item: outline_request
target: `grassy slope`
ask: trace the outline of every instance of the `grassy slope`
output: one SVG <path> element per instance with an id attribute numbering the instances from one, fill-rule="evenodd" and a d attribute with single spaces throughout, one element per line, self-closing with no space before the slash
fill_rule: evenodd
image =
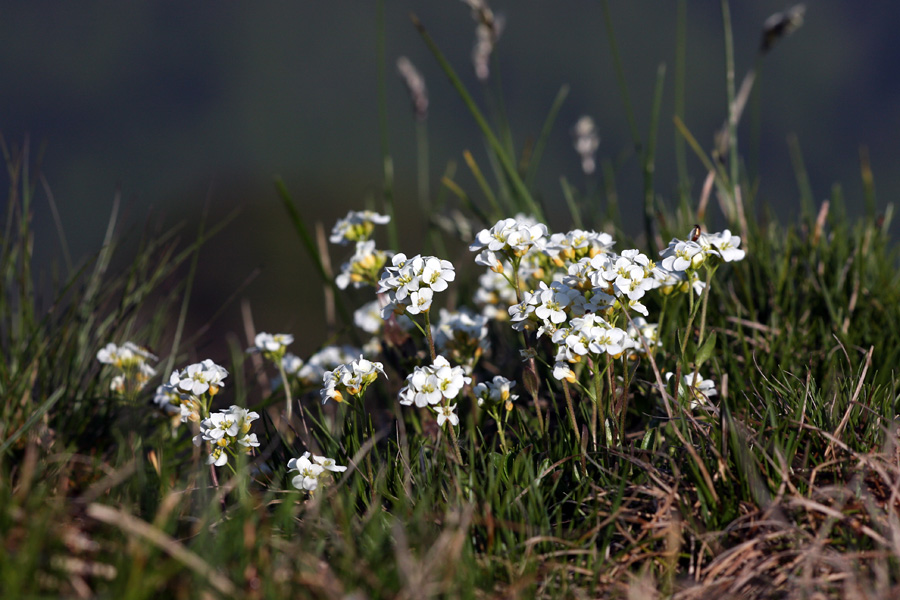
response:
<path id="1" fill-rule="evenodd" d="M 391 377 L 367 395 L 375 438 L 314 426 L 321 451 L 356 466 L 311 498 L 291 488 L 284 464 L 304 448 L 277 444 L 269 418 L 258 429 L 269 474 L 239 464 L 235 475 L 222 469 L 217 488 L 183 428 L 174 439 L 143 395 L 128 402 L 111 396 L 94 355 L 108 340 L 137 339 L 162 353 L 161 373 L 187 362 L 192 341 L 173 333 L 189 294 L 193 262 L 207 232 L 186 246 L 173 235 L 150 236 L 125 268 L 110 267 L 116 244 L 112 230 L 107 244 L 82 270 L 70 270 L 35 299 L 30 255 L 33 190 L 25 152 L 6 152 L 12 183 L 0 259 L 3 293 L 0 299 L 0 446 L 0 595 L 11 598 L 60 595 L 115 598 L 220 596 L 338 598 L 355 591 L 361 597 L 658 597 L 797 597 L 816 589 L 834 597 L 879 598 L 900 593 L 900 525 L 895 508 L 900 492 L 895 366 L 900 348 L 895 333 L 900 313 L 896 247 L 887 237 L 889 221 L 872 214 L 854 221 L 842 214 L 838 197 L 817 217 L 809 213 L 795 226 L 750 219 L 744 241 L 748 259 L 718 271 L 710 296 L 706 327 L 718 341 L 703 370 L 716 380 L 720 394 L 708 409 L 694 412 L 661 403 L 649 364 L 636 365 L 625 444 L 596 443 L 585 426 L 582 446 L 569 424 L 560 388 L 541 370 L 539 401 L 549 419 L 543 432 L 525 390 L 509 422 L 510 452 L 501 452 L 491 421 L 464 409 L 460 444 L 464 465 L 457 464 L 443 439 L 396 409 L 395 394 L 415 357 L 392 350 L 385 360 Z M 233 340 L 225 404 L 282 406 L 280 398 L 259 385 L 257 366 L 244 359 L 243 344 Z M 532 196 L 522 196 L 502 134 L 496 139 L 497 201 L 513 208 L 533 205 Z M 493 350 L 481 364 L 524 381 L 515 354 L 519 341 L 503 323 L 491 325 Z M 686 332 L 687 302 L 669 305 L 660 361 L 672 370 L 687 363 L 671 351 Z M 694 220 L 683 212 L 662 220 L 682 235 Z M 591 423 L 591 403 L 576 396 L 576 421 Z M 728 173 L 719 173 L 718 186 L 734 194 Z M 314 389 L 303 404 L 318 411 Z M 652 156 L 643 155 L 643 170 L 652 173 Z M 341 419 L 331 410 L 310 417 Z M 691 331 L 687 354 L 697 354 Z"/>

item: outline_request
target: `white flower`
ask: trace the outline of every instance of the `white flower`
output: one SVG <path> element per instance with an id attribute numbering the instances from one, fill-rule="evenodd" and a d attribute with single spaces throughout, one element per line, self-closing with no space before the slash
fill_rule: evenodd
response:
<path id="1" fill-rule="evenodd" d="M 705 379 L 698 373 L 691 373 L 682 376 L 682 381 L 678 387 L 678 393 L 679 397 L 686 395 L 690 401 L 690 408 L 697 408 L 703 404 L 709 402 L 709 398 L 717 395 L 714 382 L 709 379 Z M 671 372 L 666 374 L 666 380 L 668 381 L 675 375 Z"/>
<path id="2" fill-rule="evenodd" d="M 406 377 L 406 386 L 399 391 L 399 402 L 403 405 L 410 405 L 414 404 L 418 407 L 437 404 L 444 399 L 451 399 L 456 397 L 464 385 L 471 383 L 471 377 L 466 376 L 462 367 L 458 366 L 451 367 L 449 361 L 439 354 L 431 366 L 416 367 L 413 373 Z"/>
<path id="3" fill-rule="evenodd" d="M 357 241 L 353 256 L 346 262 L 341 265 L 341 271 L 335 278 L 336 285 L 341 289 L 345 289 L 351 285 L 355 288 L 359 288 L 369 285 L 374 286 L 378 284 L 378 275 L 387 260 L 389 253 L 376 249 L 374 241 Z"/>
<path id="4" fill-rule="evenodd" d="M 524 220 L 506 218 L 499 221 L 490 229 L 481 230 L 476 236 L 475 240 L 469 247 L 469 251 L 480 252 L 487 250 L 496 254 L 503 254 L 509 258 L 523 256 L 532 246 L 541 242 L 548 233 L 546 225 L 538 223 L 533 224 Z M 492 264 L 487 264 L 490 256 L 480 256 L 477 262 L 493 268 Z"/>
<path id="5" fill-rule="evenodd" d="M 293 336 L 289 334 L 281 334 L 259 333 L 255 336 L 254 343 L 254 347 L 250 350 L 273 354 L 277 353 L 284 352 L 287 346 L 291 344 L 294 340 Z"/>
<path id="6" fill-rule="evenodd" d="M 387 224 L 390 220 L 390 216 L 380 214 L 367 210 L 362 211 L 350 211 L 345 218 L 338 220 L 332 230 L 329 240 L 332 243 L 344 245 L 354 242 L 363 241 L 367 240 L 371 235 L 374 229 L 374 224 Z"/>
<path id="7" fill-rule="evenodd" d="M 319 391 L 324 405 L 330 398 L 338 402 L 343 402 L 343 391 L 358 398 L 362 396 L 368 386 L 377 379 L 379 373 L 387 377 L 384 371 L 382 363 L 368 360 L 361 354 L 358 360 L 339 365 L 331 371 L 326 371 L 323 375 L 323 386 Z"/>
<path id="8" fill-rule="evenodd" d="M 437 423 L 439 427 L 443 426 L 445 422 L 449 421 L 452 426 L 457 426 L 459 423 L 459 417 L 453 412 L 456 408 L 456 403 L 451 405 L 441 406 L 435 406 L 434 409 L 437 414 Z"/>
<path id="9" fill-rule="evenodd" d="M 292 485 L 299 490 L 312 491 L 316 490 L 318 486 L 320 477 L 323 473 L 325 469 L 322 465 L 309 461 L 310 453 L 306 451 L 301 457 L 290 459 L 288 463 L 289 471 L 297 470 L 299 474 L 292 478 Z"/>
<path id="10" fill-rule="evenodd" d="M 381 329 L 383 325 L 383 319 L 381 319 L 381 303 L 376 299 L 365 304 L 354 312 L 353 319 L 355 325 L 364 331 L 371 334 L 377 334 Z"/>
<path id="11" fill-rule="evenodd" d="M 346 471 L 347 467 L 338 465 L 334 459 L 321 456 L 311 455 L 308 451 L 298 458 L 293 458 L 288 461 L 288 466 L 289 472 L 295 470 L 299 472 L 292 480 L 292 485 L 298 489 L 311 492 L 316 490 L 321 482 L 325 480 L 326 472 L 332 472 L 336 473 Z"/>
<path id="12" fill-rule="evenodd" d="M 582 169 L 584 173 L 589 175 L 593 173 L 596 167 L 595 154 L 599 146 L 600 138 L 597 133 L 594 121 L 590 116 L 583 115 L 576 123 L 573 129 L 574 146 L 581 159 Z"/>
<path id="13" fill-rule="evenodd" d="M 407 312 L 411 314 L 417 314 L 429 311 L 430 310 L 434 293 L 432 289 L 425 287 L 427 288 L 418 289 L 412 292 L 409 297 L 409 304 L 407 307 Z"/>
<path id="14" fill-rule="evenodd" d="M 739 248 L 741 241 L 741 237 L 732 235 L 727 229 L 719 233 L 713 234 L 701 234 L 699 241 L 701 244 L 707 243 L 714 248 L 714 252 L 726 262 L 741 261 L 745 256 L 745 251 Z"/>
<path id="15" fill-rule="evenodd" d="M 104 364 L 109 364 L 120 371 L 111 381 L 110 390 L 118 394 L 124 394 L 130 390 L 133 391 L 142 389 L 146 384 L 156 373 L 155 369 L 148 364 L 148 360 L 158 360 L 153 354 L 131 342 L 126 342 L 121 347 L 111 342 L 98 351 L 96 356 L 98 361 Z"/>
<path id="16" fill-rule="evenodd" d="M 180 414 L 180 406 L 189 396 L 179 393 L 176 388 L 163 383 L 157 387 L 155 391 L 153 401 L 160 409 L 168 414 Z"/>
<path id="17" fill-rule="evenodd" d="M 281 363 L 282 367 L 287 375 L 296 375 L 304 365 L 304 361 L 294 354 L 287 352 L 283 357 Z"/>
<path id="18" fill-rule="evenodd" d="M 560 381 L 564 380 L 570 383 L 574 383 L 577 379 L 575 374 L 566 362 L 559 361 L 555 363 L 553 370 L 553 377 Z"/>
<path id="19" fill-rule="evenodd" d="M 493 270 L 488 270 L 479 277 L 479 286 L 475 292 L 473 298 L 474 303 L 481 308 L 482 314 L 489 319 L 507 319 L 507 307 L 517 302 L 515 291 L 503 275 Z"/>
<path id="20" fill-rule="evenodd" d="M 203 441 L 209 442 L 212 448 L 207 462 L 216 466 L 222 466 L 227 463 L 229 453 L 233 454 L 237 450 L 236 446 L 242 447 L 245 452 L 250 452 L 253 447 L 258 447 L 259 443 L 255 434 L 250 434 L 251 423 L 259 417 L 258 413 L 233 405 L 229 408 L 221 410 L 200 422 L 200 433 L 193 438 L 194 445 L 200 446 Z"/>
<path id="21" fill-rule="evenodd" d="M 173 372 L 168 383 L 185 392 L 198 396 L 208 392 L 214 396 L 223 384 L 224 378 L 228 376 L 228 372 L 209 358 L 199 363 L 189 365 L 185 370 Z"/>
<path id="22" fill-rule="evenodd" d="M 312 458 L 314 462 L 322 466 L 325 470 L 333 472 L 343 472 L 347 470 L 346 466 L 337 465 L 335 460 L 327 457 L 313 455 Z"/>
<path id="23" fill-rule="evenodd" d="M 448 282 L 455 280 L 455 269 L 450 261 L 440 259 L 432 256 L 425 259 L 421 274 L 421 281 L 436 292 L 447 290 Z"/>
<path id="24" fill-rule="evenodd" d="M 482 406 L 485 399 L 493 404 L 503 404 L 506 411 L 512 410 L 512 402 L 519 397 L 515 394 L 511 394 L 511 388 L 517 383 L 500 375 L 496 375 L 491 382 L 484 383 L 484 382 L 479 383 L 474 387 L 473 392 L 478 401 L 478 405 Z"/>
<path id="25" fill-rule="evenodd" d="M 157 357 L 146 350 L 129 341 L 125 343 L 120 347 L 113 343 L 109 343 L 105 347 L 98 351 L 97 356 L 98 361 L 104 364 L 111 364 L 123 370 L 139 366 L 148 360 L 157 360 Z"/>
<path id="26" fill-rule="evenodd" d="M 295 374 L 302 384 L 310 386 L 320 384 L 325 373 L 336 368 L 340 365 L 351 362 L 362 353 L 359 348 L 347 345 L 341 346 L 326 346 L 310 357 L 306 363 L 302 363 L 295 372 L 286 371 L 290 374 Z"/>
<path id="27" fill-rule="evenodd" d="M 701 246 L 697 242 L 691 241 L 684 241 L 673 239 L 667 248 L 660 253 L 662 259 L 662 267 L 667 270 L 675 272 L 684 271 L 690 268 L 695 269 L 699 267 L 706 258 L 706 254 Z"/>
<path id="28" fill-rule="evenodd" d="M 378 293 L 387 295 L 388 303 L 382 309 L 382 318 L 386 320 L 393 314 L 400 314 L 407 311 L 411 314 L 417 314 L 428 311 L 431 306 L 434 292 L 446 291 L 449 281 L 455 280 L 455 270 L 450 262 L 433 256 L 425 257 L 417 255 L 409 259 L 401 253 L 393 257 L 391 266 L 385 268 L 378 283 Z"/>

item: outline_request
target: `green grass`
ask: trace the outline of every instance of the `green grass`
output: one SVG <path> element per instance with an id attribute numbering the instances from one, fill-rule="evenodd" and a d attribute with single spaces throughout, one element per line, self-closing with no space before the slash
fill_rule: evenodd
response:
<path id="1" fill-rule="evenodd" d="M 900 295 L 897 246 L 889 237 L 891 209 L 862 216 L 845 215 L 840 195 L 791 224 L 778 223 L 756 205 L 738 153 L 734 114 L 728 151 L 706 160 L 732 230 L 742 231 L 745 260 L 720 267 L 711 283 L 704 318 L 685 295 L 647 295 L 652 320 L 665 310 L 661 349 L 650 359 L 613 363 L 617 389 L 627 388 L 626 411 L 601 366 L 598 387 L 606 428 L 588 394 L 575 385 L 564 390 L 542 363 L 554 363 L 548 339 L 515 333 L 504 320 L 489 323 L 490 344 L 472 374 L 480 382 L 500 373 L 517 381 L 518 399 L 505 424 L 505 450 L 495 422 L 462 393 L 457 447 L 424 410 L 398 406 L 397 393 L 413 367 L 430 363 L 426 340 L 417 330 L 386 332 L 380 357 L 388 376 L 373 383 L 362 401 L 320 404 L 316 384 L 291 383 L 312 434 L 307 438 L 296 409 L 291 423 L 284 422 L 285 388 L 270 385 L 277 371 L 232 334 L 215 340 L 230 349 L 229 376 L 216 404 L 248 406 L 262 415 L 253 427 L 262 445 L 212 474 L 204 451 L 190 443 L 197 426 L 182 425 L 173 436 L 168 419 L 153 409 L 150 391 L 175 369 L 195 360 L 200 337 L 183 328 L 193 280 L 204 242 L 226 225 L 228 220 L 192 234 L 178 228 L 142 233 L 136 251 L 123 251 L 115 207 L 102 249 L 79 266 L 69 263 L 47 282 L 34 274 L 32 262 L 36 181 L 27 147 L 3 146 L 10 183 L 0 246 L 0 597 L 453 598 L 517 597 L 740 598 L 824 597 L 883 598 L 900 593 L 900 463 L 897 378 Z M 442 190 L 449 190 L 483 227 L 521 210 L 540 215 L 541 198 L 532 187 L 541 152 L 567 90 L 563 88 L 550 110 L 534 152 L 516 150 L 502 112 L 483 114 L 421 22 L 415 24 L 485 134 L 490 170 L 465 155 L 479 189 L 464 190 L 447 171 L 434 211 L 454 208 Z M 663 200 L 654 191 L 655 132 L 662 108 L 655 100 L 646 143 L 635 139 L 645 186 L 642 239 L 618 241 L 617 249 L 650 247 L 687 234 L 698 218 L 685 196 Z M 111 372 L 94 358 L 104 344 L 130 339 L 161 353 L 157 375 L 143 391 L 122 395 L 109 391 Z M 603 181 L 588 192 L 562 181 L 573 222 L 594 226 L 616 220 L 615 163 L 604 157 Z M 308 448 L 350 467 L 312 494 L 293 489 L 286 462 Z M 663 371 L 687 372 L 697 363 L 719 392 L 704 409 L 694 410 L 657 386 Z M 279 182 L 277 194 L 324 281 L 333 279 L 289 191 Z M 474 270 L 457 263 L 456 304 L 471 304 Z M 360 335 L 342 297 L 337 302 L 341 342 Z M 538 353 L 538 368 L 532 373 L 517 352 L 526 344 Z M 439 240 L 438 219 L 431 220 L 430 240 Z M 385 201 L 392 201 L 392 181 L 385 181 Z M 687 173 L 680 173 L 678 188 L 685 195 Z M 629 122 L 636 122 L 623 84 Z"/>

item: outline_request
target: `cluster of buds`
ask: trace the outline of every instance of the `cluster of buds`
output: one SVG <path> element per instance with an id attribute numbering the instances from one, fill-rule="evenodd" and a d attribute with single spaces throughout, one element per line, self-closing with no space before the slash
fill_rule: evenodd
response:
<path id="1" fill-rule="evenodd" d="M 382 363 L 370 361 L 360 355 L 359 359 L 346 364 L 339 365 L 334 369 L 323 374 L 323 386 L 320 390 L 320 394 L 323 404 L 330 400 L 343 403 L 345 393 L 360 400 L 368 386 L 376 380 L 379 374 L 386 376 Z"/>
<path id="2" fill-rule="evenodd" d="M 390 216 L 366 210 L 364 211 L 350 211 L 345 218 L 339 219 L 333 228 L 329 240 L 333 243 L 341 245 L 355 244 L 355 252 L 348 261 L 342 264 L 340 273 L 336 276 L 335 283 L 341 290 L 351 285 L 356 288 L 377 284 L 378 274 L 386 263 L 389 253 L 376 249 L 375 242 L 370 239 L 374 231 L 375 226 L 390 223 Z"/>
<path id="3" fill-rule="evenodd" d="M 493 406 L 502 406 L 506 412 L 513 410 L 513 403 L 519 396 L 511 393 L 511 389 L 515 386 L 516 382 L 508 379 L 500 375 L 496 375 L 491 382 L 481 382 L 475 385 L 473 391 L 479 407 L 483 406 L 485 402 Z"/>

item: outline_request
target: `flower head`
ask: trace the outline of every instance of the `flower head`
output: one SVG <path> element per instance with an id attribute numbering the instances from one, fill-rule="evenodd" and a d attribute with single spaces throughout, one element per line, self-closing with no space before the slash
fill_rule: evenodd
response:
<path id="1" fill-rule="evenodd" d="M 433 407 L 437 415 L 437 423 L 439 427 L 443 427 L 444 423 L 449 421 L 452 426 L 458 426 L 459 422 L 459 417 L 455 414 L 456 404 L 446 405 Z"/>
<path id="2" fill-rule="evenodd" d="M 347 216 L 338 220 L 332 230 L 329 240 L 332 243 L 343 245 L 356 242 L 365 241 L 370 238 L 374 230 L 374 225 L 379 224 L 387 224 L 390 220 L 390 216 L 386 215 L 382 215 L 368 210 L 362 211 L 352 211 L 348 212 Z"/>
<path id="3" fill-rule="evenodd" d="M 207 463 L 222 466 L 227 463 L 229 455 L 235 455 L 239 450 L 248 453 L 260 445 L 255 434 L 250 434 L 251 422 L 259 417 L 258 413 L 233 405 L 228 409 L 223 409 L 200 422 L 200 434 L 194 437 L 193 441 L 195 445 L 200 446 L 204 441 L 209 443 L 211 448 Z"/>
<path id="4" fill-rule="evenodd" d="M 213 397 L 223 385 L 223 381 L 228 375 L 227 370 L 215 363 L 210 358 L 199 363 L 192 364 L 181 371 L 174 371 L 170 377 L 169 384 L 184 392 L 198 396 L 207 393 Z"/>
<path id="5" fill-rule="evenodd" d="M 507 411 L 511 411 L 513 407 L 513 401 L 517 399 L 518 395 L 511 393 L 511 389 L 515 386 L 516 382 L 508 379 L 500 375 L 496 375 L 491 382 L 483 382 L 476 384 L 473 391 L 478 401 L 480 407 L 486 401 L 492 404 L 502 404 Z"/>
<path id="6" fill-rule="evenodd" d="M 379 374 L 386 376 L 382 363 L 369 360 L 360 355 L 358 360 L 339 365 L 334 369 L 323 374 L 323 386 L 320 390 L 320 396 L 325 404 L 330 398 L 338 402 L 343 402 L 343 392 L 360 399 L 368 386 L 377 379 Z"/>
<path id="7" fill-rule="evenodd" d="M 442 356 L 438 355 L 432 365 L 421 367 L 416 367 L 413 373 L 406 377 L 406 386 L 400 390 L 399 397 L 400 404 L 409 405 L 414 404 L 419 407 L 439 404 L 442 400 L 455 398 L 463 387 L 471 382 L 471 377 L 466 376 L 461 366 L 451 366 L 448 360 Z"/>
<path id="8" fill-rule="evenodd" d="M 316 490 L 321 482 L 325 480 L 326 472 L 338 473 L 346 471 L 347 467 L 343 466 L 337 465 L 335 460 L 327 457 L 312 455 L 307 451 L 301 457 L 293 458 L 288 461 L 288 467 L 289 471 L 297 470 L 298 474 L 292 480 L 292 485 L 297 489 L 311 492 Z"/>
<path id="9" fill-rule="evenodd" d="M 258 352 L 262 353 L 264 357 L 278 364 L 285 355 L 287 346 L 293 343 L 294 339 L 292 335 L 288 334 L 282 334 L 258 333 L 255 337 L 254 342 L 254 346 L 248 349 L 248 352 Z"/>

